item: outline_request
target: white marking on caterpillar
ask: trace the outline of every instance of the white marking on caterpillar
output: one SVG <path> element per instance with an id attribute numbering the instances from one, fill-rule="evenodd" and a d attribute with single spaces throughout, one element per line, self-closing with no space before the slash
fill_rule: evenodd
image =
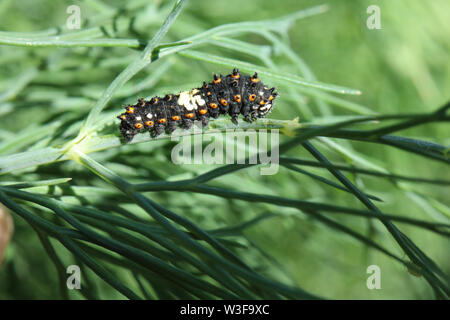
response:
<path id="1" fill-rule="evenodd" d="M 180 92 L 178 100 L 178 104 L 181 106 L 185 106 L 183 107 L 188 111 L 197 110 L 197 109 L 199 105 L 201 106 L 205 104 L 205 101 L 200 97 L 202 96 L 195 96 L 195 94 L 199 92 L 198 91 L 197 89 L 193 89 L 192 91 L 188 91 Z"/>
<path id="2" fill-rule="evenodd" d="M 196 106 L 192 104 L 191 105 L 190 99 L 191 97 L 190 92 L 186 91 L 182 92 L 180 92 L 179 96 L 178 103 L 180 106 L 184 106 L 186 110 L 191 111 L 191 110 L 195 109 Z"/>
<path id="3" fill-rule="evenodd" d="M 153 117 L 154 116 L 150 113 L 149 112 L 146 116 L 147 118 L 152 119 Z"/>
<path id="4" fill-rule="evenodd" d="M 268 104 L 263 107 L 258 110 L 262 111 L 264 113 L 265 113 L 269 112 L 272 105 L 270 104 Z"/>
<path id="5" fill-rule="evenodd" d="M 196 95 L 195 97 L 194 95 L 195 103 L 199 106 L 201 106 L 205 105 L 206 102 L 205 101 L 200 95 Z"/>
<path id="6" fill-rule="evenodd" d="M 136 120 L 140 121 L 141 119 L 141 117 L 139 116 L 135 118 Z"/>

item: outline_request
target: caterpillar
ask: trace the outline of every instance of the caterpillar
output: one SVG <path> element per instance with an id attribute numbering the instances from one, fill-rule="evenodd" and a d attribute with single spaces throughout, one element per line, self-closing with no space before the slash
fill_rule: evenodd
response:
<path id="1" fill-rule="evenodd" d="M 121 120 L 120 131 L 126 142 L 130 142 L 136 134 L 149 131 L 153 138 L 164 132 L 171 133 L 180 126 L 185 129 L 189 129 L 195 121 L 201 121 L 203 127 L 209 123 L 210 117 L 215 119 L 222 115 L 229 115 L 233 123 L 238 124 L 238 115 L 242 115 L 245 121 L 252 122 L 259 118 L 265 117 L 271 110 L 273 106 L 273 101 L 277 96 L 274 87 L 270 89 L 259 80 L 256 72 L 253 76 L 242 74 L 235 68 L 228 76 L 214 75 L 212 83 L 205 83 L 199 88 L 195 88 L 189 91 L 184 91 L 177 94 L 168 94 L 163 98 L 156 96 L 149 100 L 139 99 L 136 105 L 129 105 L 125 107 L 126 111 L 117 117 Z"/>

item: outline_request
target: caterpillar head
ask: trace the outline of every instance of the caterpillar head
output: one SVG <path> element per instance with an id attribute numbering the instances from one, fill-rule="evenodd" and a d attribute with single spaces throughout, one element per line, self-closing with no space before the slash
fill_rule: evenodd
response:
<path id="1" fill-rule="evenodd" d="M 256 116 L 260 118 L 262 118 L 266 116 L 266 115 L 270 113 L 273 107 L 273 103 L 278 94 L 274 92 L 275 88 L 268 89 L 264 88 L 265 90 L 260 92 L 260 100 L 258 103 L 258 107 L 256 111 Z"/>

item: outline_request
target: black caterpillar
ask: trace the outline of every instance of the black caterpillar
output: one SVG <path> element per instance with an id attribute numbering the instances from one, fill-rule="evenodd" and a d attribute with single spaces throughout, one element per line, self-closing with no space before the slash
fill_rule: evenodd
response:
<path id="1" fill-rule="evenodd" d="M 185 129 L 190 129 L 195 120 L 201 121 L 203 126 L 207 126 L 210 117 L 215 118 L 222 114 L 230 116 L 233 123 L 237 124 L 239 114 L 243 115 L 245 121 L 250 122 L 264 117 L 271 111 L 273 102 L 277 95 L 274 88 L 268 88 L 258 79 L 257 72 L 252 76 L 240 74 L 237 68 L 226 77 L 214 75 L 213 81 L 208 84 L 204 82 L 202 87 L 182 92 L 176 95 L 168 94 L 163 98 L 154 97 L 149 101 L 140 98 L 137 104 L 126 106 L 126 112 L 117 117 L 121 120 L 120 131 L 126 141 L 131 141 L 137 133 L 149 131 L 152 136 L 156 137 L 165 131 L 171 133 L 181 125 Z"/>

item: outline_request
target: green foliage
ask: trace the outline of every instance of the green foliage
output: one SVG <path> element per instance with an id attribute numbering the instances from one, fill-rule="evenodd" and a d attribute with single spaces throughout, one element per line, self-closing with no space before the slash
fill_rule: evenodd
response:
<path id="1" fill-rule="evenodd" d="M 449 102 L 448 25 L 444 23 L 450 8 L 445 0 L 426 5 L 419 1 L 380 1 L 384 29 L 368 31 L 365 25 L 367 1 L 339 2 L 316 6 L 314 1 L 286 0 L 283 6 L 267 1 L 149 1 L 137 0 L 113 3 L 91 0 L 80 3 L 84 27 L 77 31 L 65 28 L 66 4 L 40 0 L 40 7 L 62 14 L 51 15 L 37 8 L 34 1 L 23 1 L 23 8 L 9 0 L 0 4 L 0 39 L 0 117 L 0 201 L 14 216 L 15 233 L 0 271 L 0 298 L 123 299 L 208 299 L 425 298 L 449 299 L 450 295 L 449 268 L 450 211 L 448 205 L 449 170 L 448 141 Z M 136 102 L 137 98 L 192 88 L 211 76 L 212 71 L 226 73 L 235 66 L 248 73 L 257 71 L 265 83 L 276 85 L 281 94 L 270 117 L 251 124 L 240 122 L 239 129 L 280 130 L 280 172 L 271 176 L 259 175 L 259 165 L 243 164 L 211 165 L 177 165 L 170 163 L 172 143 L 169 136 L 138 135 L 128 146 L 120 140 L 116 118 L 124 104 Z M 82 269 L 82 290 L 67 291 L 66 266 L 77 263 Z M 374 263 L 382 269 L 382 290 L 368 290 L 366 268 Z M 236 127 L 228 119 L 212 120 L 205 133 L 223 132 Z M 421 24 L 436 22 L 426 33 L 411 34 L 409 20 Z M 24 8 L 37 9 L 32 18 Z M 177 130 L 179 136 L 192 134 Z"/>

